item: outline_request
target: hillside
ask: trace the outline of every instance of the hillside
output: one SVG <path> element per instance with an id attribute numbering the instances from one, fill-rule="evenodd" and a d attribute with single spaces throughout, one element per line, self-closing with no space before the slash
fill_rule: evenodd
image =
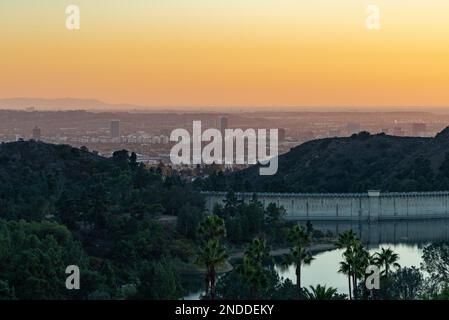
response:
<path id="1" fill-rule="evenodd" d="M 289 152 L 279 157 L 279 170 L 274 176 L 260 176 L 257 166 L 224 177 L 220 176 L 213 176 L 205 181 L 202 188 L 206 190 L 226 190 L 231 189 L 244 191 L 287 192 L 364 192 L 369 189 L 377 189 L 385 191 L 426 191 L 449 190 L 449 127 L 433 138 L 398 137 L 381 134 L 374 135 L 364 132 L 346 138 L 330 138 L 311 141 L 294 148 Z"/>
<path id="2" fill-rule="evenodd" d="M 168 199 L 172 188 L 182 187 L 180 180 L 175 177 L 163 180 L 161 175 L 154 171 L 144 169 L 124 150 L 115 152 L 112 158 L 105 158 L 90 152 L 86 149 L 79 149 L 64 145 L 55 145 L 31 141 L 21 141 L 13 143 L 1 143 L 0 148 L 0 200 L 2 204 L 0 208 L 0 217 L 19 218 L 42 218 L 46 215 L 54 215 L 59 219 L 66 217 L 71 220 L 75 219 L 75 215 L 67 212 L 67 202 L 77 202 L 77 206 L 83 206 L 90 208 L 87 202 L 103 200 L 109 204 L 113 213 L 129 213 L 128 202 L 133 195 L 143 202 L 142 207 L 151 206 L 156 203 L 162 206 L 153 214 L 172 214 L 176 215 L 182 202 L 172 205 L 174 201 Z M 195 199 L 195 204 L 202 203 Z M 82 209 L 78 214 L 84 213 Z"/>
<path id="3" fill-rule="evenodd" d="M 178 266 L 189 263 L 194 249 L 193 242 L 175 229 L 160 222 L 158 217 L 163 214 L 176 215 L 180 221 L 187 214 L 193 225 L 188 230 L 195 227 L 203 212 L 203 200 L 199 194 L 193 191 L 176 176 L 164 177 L 156 170 L 149 170 L 136 162 L 136 157 L 124 150 L 115 152 L 111 159 L 98 156 L 84 148 L 79 149 L 64 145 L 54 145 L 31 141 L 0 144 L 0 266 L 0 299 L 66 299 L 70 298 L 89 299 L 122 298 L 177 299 L 184 293 L 176 271 Z M 74 263 L 80 267 L 83 281 L 82 290 L 75 292 L 64 290 L 65 267 Z"/>

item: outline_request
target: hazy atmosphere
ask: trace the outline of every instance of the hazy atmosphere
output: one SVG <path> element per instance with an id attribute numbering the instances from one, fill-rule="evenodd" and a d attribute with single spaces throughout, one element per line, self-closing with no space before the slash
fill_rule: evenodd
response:
<path id="1" fill-rule="evenodd" d="M 10 305 L 15 316 L 23 310 L 49 315 L 105 318 L 105 310 L 128 320 L 136 311 L 165 319 L 291 319 L 293 315 L 313 320 L 326 311 L 360 320 L 368 313 L 395 318 L 385 311 L 382 300 L 421 300 L 422 304 L 400 304 L 401 313 L 418 309 L 436 314 L 436 304 L 425 306 L 426 301 L 449 299 L 449 0 L 0 0 L 0 317 Z M 60 304 L 61 300 L 92 300 L 88 303 Z M 85 308 L 100 306 L 98 315 Z M 98 300 L 114 300 L 106 304 L 93 304 Z"/>
<path id="2" fill-rule="evenodd" d="M 382 12 L 380 30 L 367 30 L 365 26 L 367 1 L 353 0 L 342 1 L 326 0 L 307 1 L 289 0 L 237 0 L 219 1 L 197 0 L 131 1 L 105 0 L 98 1 L 78 0 L 81 20 L 80 30 L 66 30 L 64 9 L 70 1 L 2 0 L 0 4 L 0 38 L 2 42 L 0 65 L 0 98 L 26 97 L 37 98 L 82 98 L 97 99 L 112 103 L 126 103 L 147 106 L 195 107 L 232 106 L 260 107 L 311 106 L 368 106 L 381 107 L 404 106 L 444 107 L 449 104 L 447 85 L 449 81 L 449 18 L 449 1 L 421 0 L 375 1 Z"/>

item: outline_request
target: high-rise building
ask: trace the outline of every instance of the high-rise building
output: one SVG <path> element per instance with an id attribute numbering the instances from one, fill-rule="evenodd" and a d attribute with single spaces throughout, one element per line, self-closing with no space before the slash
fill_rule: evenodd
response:
<path id="1" fill-rule="evenodd" d="M 37 126 L 35 126 L 32 131 L 32 139 L 36 140 L 40 140 L 41 138 L 41 129 Z"/>
<path id="2" fill-rule="evenodd" d="M 110 135 L 112 139 L 116 139 L 120 137 L 120 120 L 112 120 L 110 124 Z"/>
<path id="3" fill-rule="evenodd" d="M 412 136 L 421 136 L 425 135 L 426 131 L 426 124 L 424 123 L 413 123 L 412 126 Z"/>

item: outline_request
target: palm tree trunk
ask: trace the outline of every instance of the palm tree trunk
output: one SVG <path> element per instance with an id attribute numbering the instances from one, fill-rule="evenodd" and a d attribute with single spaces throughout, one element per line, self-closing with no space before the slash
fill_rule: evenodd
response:
<path id="1" fill-rule="evenodd" d="M 205 297 L 209 296 L 209 290 L 210 278 L 209 273 L 210 275 L 210 270 L 208 266 L 207 268 L 205 278 Z"/>
<path id="2" fill-rule="evenodd" d="M 296 268 L 296 277 L 298 294 L 298 298 L 300 299 L 302 298 L 301 281 L 301 266 L 299 263 Z"/>
<path id="3" fill-rule="evenodd" d="M 357 300 L 358 297 L 357 292 L 357 282 L 355 270 L 352 275 L 353 277 L 353 295 L 355 300 Z"/>
<path id="4" fill-rule="evenodd" d="M 352 295 L 351 280 L 351 275 L 352 274 L 348 273 L 348 278 L 349 294 L 349 299 L 352 300 Z"/>
<path id="5" fill-rule="evenodd" d="M 214 300 L 215 298 L 215 288 L 216 274 L 214 266 L 211 266 L 210 280 L 210 284 L 211 300 Z"/>
<path id="6" fill-rule="evenodd" d="M 257 295 L 258 289 L 256 285 L 252 285 L 250 289 L 250 294 L 252 299 L 257 299 Z"/>

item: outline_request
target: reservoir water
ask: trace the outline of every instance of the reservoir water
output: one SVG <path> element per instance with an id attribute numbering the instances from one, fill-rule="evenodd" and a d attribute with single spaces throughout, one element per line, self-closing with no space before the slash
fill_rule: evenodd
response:
<path id="1" fill-rule="evenodd" d="M 317 222 L 313 223 L 314 229 L 325 231 L 330 231 L 335 235 L 350 229 L 354 231 L 371 253 L 379 251 L 381 247 L 393 249 L 399 256 L 399 264 L 402 266 L 413 266 L 420 267 L 423 248 L 429 243 L 443 241 L 449 241 L 449 219 L 432 219 L 434 220 L 398 221 L 384 221 L 375 223 L 343 222 Z M 342 259 L 343 250 L 339 249 L 335 249 L 315 254 L 311 265 L 304 266 L 302 270 L 302 278 L 303 286 L 315 285 L 320 284 L 337 288 L 340 293 L 348 293 L 347 277 L 339 272 L 338 274 L 339 263 Z M 296 278 L 293 265 L 285 269 L 275 266 L 276 270 L 281 277 L 290 278 L 295 284 Z M 183 298 L 188 299 L 198 299 L 203 292 L 202 285 L 204 285 L 200 279 L 196 288 L 191 287 L 190 292 Z"/>

